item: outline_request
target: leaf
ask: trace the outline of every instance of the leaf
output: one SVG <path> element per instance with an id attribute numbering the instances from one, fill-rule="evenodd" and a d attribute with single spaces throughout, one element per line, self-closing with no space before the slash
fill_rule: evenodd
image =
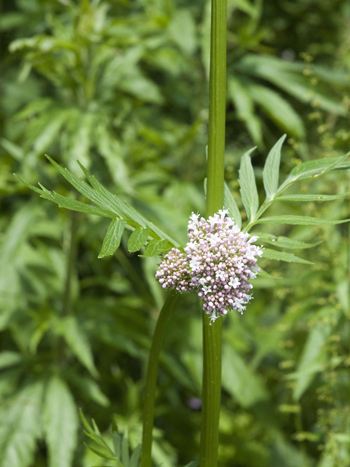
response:
<path id="1" fill-rule="evenodd" d="M 261 146 L 262 142 L 262 133 L 261 122 L 257 117 L 254 111 L 254 103 L 252 97 L 249 92 L 246 86 L 239 80 L 235 78 L 231 78 L 228 82 L 228 92 L 236 108 L 238 117 L 245 123 L 249 132 L 255 143 Z"/>
<path id="2" fill-rule="evenodd" d="M 285 98 L 284 99 L 281 95 L 265 86 L 255 85 L 249 85 L 248 89 L 254 100 L 271 119 L 274 123 L 287 132 L 292 136 L 299 138 L 303 137 L 305 132 L 303 122 L 297 113 Z"/>
<path id="3" fill-rule="evenodd" d="M 47 155 L 48 160 L 52 163 L 59 173 L 80 193 L 99 207 L 105 210 L 111 211 L 112 213 L 121 218 L 132 227 L 146 227 L 156 235 L 161 238 L 170 242 L 174 245 L 178 245 L 176 241 L 170 237 L 164 232 L 150 221 L 148 220 L 134 208 L 123 200 L 121 197 L 117 196 L 109 191 L 92 175 L 80 164 L 79 164 L 85 175 L 89 183 L 89 184 L 82 180 L 67 169 L 62 167 Z"/>
<path id="4" fill-rule="evenodd" d="M 303 162 L 298 165 L 292 170 L 287 178 L 280 188 L 287 186 L 292 183 L 313 177 L 317 177 L 322 175 L 338 167 L 341 167 L 342 163 L 348 159 L 350 152 L 340 157 L 332 157 L 312 160 Z"/>
<path id="5" fill-rule="evenodd" d="M 0 467 L 28 467 L 32 465 L 36 441 L 40 435 L 41 404 L 43 391 L 43 385 L 40 381 L 22 388 L 14 397 L 1 407 L 0 414 Z"/>
<path id="6" fill-rule="evenodd" d="M 127 245 L 128 251 L 132 253 L 140 250 L 147 242 L 149 236 L 149 232 L 147 229 L 143 228 L 138 228 L 133 231 L 130 236 L 128 240 L 128 244 Z"/>
<path id="7" fill-rule="evenodd" d="M 258 193 L 257 190 L 254 173 L 250 157 L 250 155 L 255 148 L 253 148 L 244 154 L 241 161 L 239 172 L 239 179 L 242 202 L 246 211 L 249 222 L 250 221 L 254 220 L 258 209 L 259 203 Z"/>
<path id="8" fill-rule="evenodd" d="M 113 255 L 120 245 L 121 240 L 126 224 L 123 220 L 117 219 L 113 219 L 108 228 L 105 236 L 103 242 L 101 249 L 99 253 L 98 258 L 102 258 Z"/>
<path id="9" fill-rule="evenodd" d="M 293 392 L 293 398 L 298 401 L 308 387 L 317 372 L 322 370 L 325 359 L 325 346 L 330 330 L 330 326 L 316 326 L 311 331 L 308 337 L 296 372 L 292 375 L 296 380 Z"/>
<path id="10" fill-rule="evenodd" d="M 169 25 L 169 34 L 171 38 L 185 54 L 191 55 L 195 51 L 197 42 L 196 39 L 196 26 L 192 16 L 189 9 L 177 9 L 171 22 Z"/>
<path id="11" fill-rule="evenodd" d="M 223 369 L 222 373 L 223 377 L 223 386 L 227 392 L 234 397 L 241 406 L 245 407 L 249 407 L 259 401 L 266 399 L 267 393 L 265 388 L 260 378 L 254 372 L 251 368 L 249 368 L 241 357 L 228 343 L 224 348 L 223 355 Z"/>
<path id="12" fill-rule="evenodd" d="M 77 441 L 78 417 L 74 400 L 69 389 L 66 384 L 61 378 L 54 376 L 50 380 L 46 391 L 43 422 L 45 437 L 47 442 L 49 457 L 49 467 L 71 467 L 76 446 Z"/>
<path id="13" fill-rule="evenodd" d="M 75 318 L 70 316 L 65 318 L 58 323 L 57 328 L 58 332 L 63 336 L 72 352 L 91 374 L 96 377 L 98 373 L 94 363 L 91 349 L 90 344 L 85 334 L 79 325 Z"/>
<path id="14" fill-rule="evenodd" d="M 147 257 L 156 256 L 169 250 L 172 246 L 168 241 L 164 240 L 151 240 L 145 249 L 143 256 Z"/>
<path id="15" fill-rule="evenodd" d="M 241 228 L 242 222 L 240 213 L 238 207 L 234 198 L 227 184 L 225 182 L 224 191 L 224 207 L 227 208 L 230 215 L 235 222 L 238 227 Z"/>
<path id="16" fill-rule="evenodd" d="M 11 351 L 4 351 L 0 353 L 0 369 L 2 369 L 17 365 L 22 362 L 22 357 L 19 353 Z"/>
<path id="17" fill-rule="evenodd" d="M 281 149 L 286 137 L 284 134 L 275 144 L 270 151 L 268 155 L 264 166 L 263 173 L 263 181 L 267 200 L 273 199 L 278 189 L 279 181 L 280 160 L 281 156 Z"/>
<path id="18" fill-rule="evenodd" d="M 139 465 L 141 453 L 141 447 L 139 444 L 133 451 L 130 461 L 129 467 L 138 467 Z"/>
<path id="19" fill-rule="evenodd" d="M 345 223 L 350 221 L 350 219 L 334 220 L 312 217 L 308 216 L 288 215 L 281 216 L 271 216 L 262 218 L 256 221 L 256 223 L 264 223 L 273 224 L 280 225 L 278 224 L 297 225 L 320 225 L 329 224 L 329 225 Z"/>
<path id="20" fill-rule="evenodd" d="M 276 236 L 269 234 L 261 234 L 257 234 L 259 240 L 260 240 L 264 243 L 270 244 L 281 248 L 292 249 L 302 249 L 311 248 L 316 246 L 321 242 L 309 243 L 305 242 L 294 239 L 288 237 L 280 236 Z"/>
<path id="21" fill-rule="evenodd" d="M 276 199 L 280 201 L 291 202 L 322 202 L 335 200 L 339 199 L 343 199 L 349 195 L 350 194 L 342 194 L 329 195 L 315 194 L 296 194 L 282 195 L 277 197 Z"/>
<path id="22" fill-rule="evenodd" d="M 263 250 L 263 257 L 272 260 L 287 262 L 292 263 L 313 264 L 313 263 L 309 261 L 299 257 L 293 254 L 279 251 L 265 248 Z"/>

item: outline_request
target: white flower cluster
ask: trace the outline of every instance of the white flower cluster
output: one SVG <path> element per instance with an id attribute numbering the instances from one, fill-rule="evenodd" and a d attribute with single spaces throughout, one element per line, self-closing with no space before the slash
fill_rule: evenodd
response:
<path id="1" fill-rule="evenodd" d="M 227 314 L 228 310 L 235 309 L 242 314 L 250 299 L 252 286 L 249 281 L 255 277 L 258 271 L 257 260 L 262 254 L 262 249 L 254 244 L 257 238 L 241 231 L 229 216 L 227 210 L 221 210 L 207 219 L 195 214 L 191 215 L 188 225 L 188 242 L 182 252 L 175 247 L 165 255 L 156 273 L 156 277 L 164 288 L 173 288 L 180 292 L 195 290 L 202 301 L 204 310 L 210 317 L 211 321 L 215 321 L 219 316 Z"/>

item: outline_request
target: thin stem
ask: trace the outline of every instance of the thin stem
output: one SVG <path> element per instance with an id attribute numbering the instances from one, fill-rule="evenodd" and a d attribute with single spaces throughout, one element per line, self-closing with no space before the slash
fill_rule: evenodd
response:
<path id="1" fill-rule="evenodd" d="M 167 323 L 175 307 L 178 297 L 178 295 L 174 292 L 170 292 L 159 314 L 155 328 L 151 346 L 147 368 L 143 406 L 143 427 L 142 442 L 141 467 L 152 467 L 152 459 L 151 455 L 152 449 L 152 434 L 154 421 L 155 403 L 157 376 L 160 352 L 161 350 L 165 335 Z"/>
<path id="2" fill-rule="evenodd" d="M 225 139 L 226 99 L 226 54 L 227 0 L 212 0 L 211 25 L 211 45 L 210 68 L 209 99 L 209 128 L 208 151 L 207 182 L 207 217 L 222 209 L 224 197 L 224 161 Z M 204 315 L 203 320 L 203 382 L 202 397 L 203 407 L 201 428 L 200 467 L 217 467 L 219 440 L 219 423 L 221 391 L 222 320 L 220 318 L 211 324 L 208 316 Z"/>
<path id="3" fill-rule="evenodd" d="M 72 282 L 75 264 L 76 253 L 77 245 L 77 213 L 73 212 L 70 215 L 70 222 L 67 239 L 66 245 L 66 271 L 64 287 L 63 294 L 63 299 L 62 310 L 64 315 L 68 315 L 71 311 L 72 295 Z"/>

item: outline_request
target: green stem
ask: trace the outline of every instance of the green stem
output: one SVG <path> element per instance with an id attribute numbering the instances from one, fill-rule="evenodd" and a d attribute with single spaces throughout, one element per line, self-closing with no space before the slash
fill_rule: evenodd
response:
<path id="1" fill-rule="evenodd" d="M 143 406 L 143 425 L 142 442 L 141 467 L 152 467 L 152 461 L 151 452 L 152 450 L 152 434 L 154 421 L 155 403 L 157 376 L 160 352 L 161 350 L 165 335 L 167 324 L 177 302 L 178 296 L 175 292 L 170 292 L 159 314 L 155 328 L 150 351 L 146 375 L 145 388 Z"/>
<path id="2" fill-rule="evenodd" d="M 223 207 L 224 193 L 224 161 L 225 139 L 226 101 L 226 54 L 227 0 L 212 0 L 210 73 L 209 94 L 209 125 L 208 148 L 207 185 L 207 216 L 212 215 Z M 214 324 L 210 324 L 210 318 L 205 315 L 203 319 L 203 379 L 202 400 L 203 404 L 201 430 L 200 467 L 217 467 L 219 440 L 219 423 L 221 392 L 222 319 L 218 319 Z"/>
<path id="3" fill-rule="evenodd" d="M 63 293 L 63 299 L 62 310 L 64 315 L 70 314 L 71 310 L 72 296 L 72 282 L 75 264 L 77 244 L 77 213 L 73 212 L 70 215 L 70 224 L 69 226 L 66 244 L 66 271 L 64 288 Z"/>

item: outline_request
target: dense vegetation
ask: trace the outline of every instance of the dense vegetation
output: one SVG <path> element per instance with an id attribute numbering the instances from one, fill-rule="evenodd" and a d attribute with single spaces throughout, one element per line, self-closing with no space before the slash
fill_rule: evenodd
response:
<path id="1" fill-rule="evenodd" d="M 135 0 L 131 1 L 1 0 L 0 167 L 0 346 L 0 467 L 90 467 L 102 461 L 86 448 L 79 411 L 94 419 L 109 443 L 111 425 L 127 438 L 132 452 L 140 442 L 144 369 L 155 319 L 164 296 L 154 275 L 160 257 L 150 255 L 143 258 L 128 252 L 126 234 L 115 256 L 98 259 L 108 222 L 91 214 L 71 213 L 43 200 L 24 183 L 36 185 L 38 180 L 55 192 L 81 200 L 45 157 L 45 153 L 80 177 L 79 161 L 110 189 L 176 238 L 185 241 L 187 219 L 192 211 L 203 212 L 208 109 L 209 2 L 202 0 Z M 314 264 L 262 261 L 263 272 L 255 282 L 254 298 L 243 318 L 232 313 L 224 322 L 223 365 L 223 403 L 220 427 L 220 466 L 254 467 L 333 467 L 350 465 L 350 281 L 350 226 L 335 225 L 263 227 L 266 233 L 289 237 L 278 239 L 288 251 L 305 246 L 301 256 Z M 229 4 L 226 180 L 234 193 L 238 191 L 237 173 L 242 154 L 256 144 L 253 159 L 262 196 L 262 170 L 269 148 L 286 132 L 281 171 L 286 174 L 303 161 L 342 155 L 350 149 L 348 118 L 350 103 L 350 9 L 347 0 L 303 0 L 274 2 L 231 0 Z M 169 330 L 161 362 L 154 457 L 160 466 L 184 465 L 197 457 L 201 399 L 201 310 L 195 296 L 183 295 Z M 305 215 L 331 219 L 349 219 L 350 173 L 340 170 L 298 184 L 299 193 L 339 194 L 332 198 L 296 198 L 293 203 L 275 202 L 271 214 Z"/>

